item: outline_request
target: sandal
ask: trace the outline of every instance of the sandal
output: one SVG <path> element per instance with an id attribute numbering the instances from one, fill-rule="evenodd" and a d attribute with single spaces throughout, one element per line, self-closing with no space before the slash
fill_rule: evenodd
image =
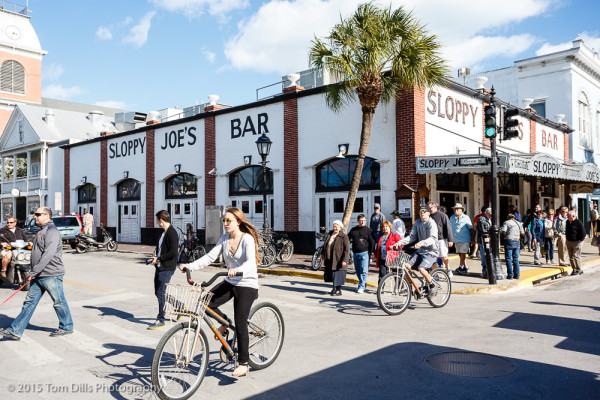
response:
<path id="1" fill-rule="evenodd" d="M 232 376 L 235 377 L 239 377 L 247 375 L 249 371 L 249 366 L 247 363 L 241 364 L 243 363 L 240 363 L 237 368 L 233 371 Z M 236 372 L 237 370 L 237 374 Z"/>
<path id="2" fill-rule="evenodd" d="M 228 337 L 229 331 L 226 326 L 221 325 L 218 329 L 219 332 L 226 342 L 228 339 Z M 214 336 L 215 340 L 219 341 L 219 337 L 216 335 Z"/>

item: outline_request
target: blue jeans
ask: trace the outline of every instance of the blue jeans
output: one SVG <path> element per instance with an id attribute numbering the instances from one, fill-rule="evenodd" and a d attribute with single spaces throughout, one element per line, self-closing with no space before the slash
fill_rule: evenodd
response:
<path id="1" fill-rule="evenodd" d="M 482 272 L 485 276 L 486 272 L 486 265 L 484 243 L 479 243 L 479 247 L 481 263 L 482 267 Z"/>
<path id="2" fill-rule="evenodd" d="M 365 251 L 367 252 L 355 253 L 353 258 L 357 276 L 359 281 L 358 285 L 358 289 L 365 289 L 368 275 L 369 263 L 369 251 Z"/>
<path id="3" fill-rule="evenodd" d="M 520 275 L 519 259 L 520 247 L 520 242 L 515 240 L 505 240 L 505 259 L 507 267 L 507 274 L 509 278 L 512 277 L 518 279 Z"/>
<path id="4" fill-rule="evenodd" d="M 33 279 L 29 290 L 20 313 L 7 330 L 20 337 L 26 328 L 40 300 L 44 293 L 48 292 L 54 303 L 54 308 L 59 320 L 59 325 L 58 329 L 64 331 L 73 331 L 73 323 L 70 311 L 64 295 L 63 286 L 63 275 L 46 277 Z"/>
<path id="5" fill-rule="evenodd" d="M 155 294 L 157 298 L 159 307 L 159 311 L 156 319 L 163 322 L 165 321 L 165 309 L 164 311 L 165 303 L 165 296 L 166 286 L 169 282 L 175 271 L 174 270 L 160 271 L 157 268 L 155 272 L 154 282 Z"/>
<path id="6" fill-rule="evenodd" d="M 553 261 L 554 255 L 554 251 L 553 238 L 544 238 L 544 245 L 546 252 L 546 261 Z"/>

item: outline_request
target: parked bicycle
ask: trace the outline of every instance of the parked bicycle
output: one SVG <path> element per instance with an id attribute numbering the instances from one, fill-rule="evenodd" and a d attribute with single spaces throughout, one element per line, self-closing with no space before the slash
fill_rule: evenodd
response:
<path id="1" fill-rule="evenodd" d="M 260 261 L 259 266 L 264 268 L 269 267 L 274 264 L 278 260 L 284 262 L 286 262 L 290 260 L 294 252 L 294 243 L 284 234 L 276 232 L 270 229 L 260 231 L 259 250 Z"/>
<path id="2" fill-rule="evenodd" d="M 311 262 L 311 269 L 315 271 L 320 270 L 323 266 L 323 259 L 322 254 L 324 247 L 325 243 L 317 248 L 313 254 Z M 353 259 L 353 253 L 351 249 L 349 251 L 349 259 L 347 263 L 347 272 L 353 274 L 357 273 L 356 272 Z M 316 238 L 323 242 L 324 242 L 327 236 L 327 228 L 321 227 L 319 233 L 316 233 Z"/>
<path id="3" fill-rule="evenodd" d="M 184 238 L 184 239 L 179 246 L 178 259 L 178 263 L 189 263 L 194 261 L 200 258 L 206 254 L 206 251 L 204 247 L 199 241 L 195 233 L 188 232 L 187 234 L 182 231 L 178 226 L 177 228 Z"/>
<path id="4" fill-rule="evenodd" d="M 377 298 L 379 305 L 383 311 L 390 315 L 398 315 L 405 311 L 409 305 L 412 297 L 418 300 L 426 297 L 428 301 L 432 306 L 437 308 L 445 306 L 449 300 L 451 293 L 451 281 L 445 268 L 434 268 L 430 273 L 437 290 L 435 295 L 430 297 L 427 296 L 430 290 L 425 280 L 414 271 L 407 266 L 407 262 L 410 256 L 405 252 L 392 250 L 387 252 L 386 265 L 391 271 L 380 280 L 377 290 Z"/>
<path id="5" fill-rule="evenodd" d="M 204 329 L 201 328 L 200 320 L 204 320 L 221 345 L 220 358 L 225 363 L 233 363 L 237 368 L 237 342 L 233 323 L 222 318 L 208 307 L 212 293 L 204 288 L 212 285 L 217 278 L 227 276 L 227 272 L 218 272 L 207 282 L 195 284 L 191 277 L 190 271 L 186 269 L 189 286 L 184 285 L 168 284 L 166 294 L 166 311 L 172 315 L 190 317 L 187 321 L 177 323 L 162 337 L 156 348 L 153 358 L 151 370 L 151 380 L 157 394 L 162 400 L 187 399 L 197 391 L 207 371 L 209 356 L 209 343 Z M 249 366 L 257 370 L 267 368 L 276 360 L 282 348 L 285 330 L 283 317 L 279 309 L 272 303 L 264 302 L 253 306 L 249 314 L 248 323 L 250 341 L 249 345 L 250 355 Z M 227 326 L 229 333 L 221 335 L 217 328 L 218 324 Z"/>

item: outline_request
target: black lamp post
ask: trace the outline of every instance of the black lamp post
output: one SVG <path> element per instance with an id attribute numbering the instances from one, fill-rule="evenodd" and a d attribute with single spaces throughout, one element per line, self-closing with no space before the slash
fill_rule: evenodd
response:
<path id="1" fill-rule="evenodd" d="M 261 156 L 262 160 L 261 164 L 263 168 L 263 215 L 264 219 L 263 224 L 263 230 L 268 230 L 267 203 L 267 170 L 266 166 L 267 162 L 266 159 L 269 154 L 272 141 L 269 139 L 264 132 L 258 139 L 255 143 L 256 143 L 259 155 Z"/>

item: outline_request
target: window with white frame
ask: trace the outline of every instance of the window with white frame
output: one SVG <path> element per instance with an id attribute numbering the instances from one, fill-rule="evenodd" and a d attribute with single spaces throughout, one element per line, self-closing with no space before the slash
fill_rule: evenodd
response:
<path id="1" fill-rule="evenodd" d="M 579 144 L 582 147 L 589 150 L 592 149 L 592 133 L 590 127 L 590 108 L 588 98 L 582 91 L 578 97 L 578 122 Z"/>
<path id="2" fill-rule="evenodd" d="M 595 127 L 596 127 L 597 147 L 597 152 L 599 152 L 600 154 L 600 103 L 597 107 L 596 114 Z"/>
<path id="3" fill-rule="evenodd" d="M 18 122 L 19 142 L 22 143 L 24 142 L 24 130 L 23 121 L 21 120 L 19 121 Z"/>
<path id="4" fill-rule="evenodd" d="M 6 92 L 21 94 L 25 94 L 25 74 L 24 67 L 19 62 L 12 60 L 5 60 L 0 67 L 0 90 Z"/>

